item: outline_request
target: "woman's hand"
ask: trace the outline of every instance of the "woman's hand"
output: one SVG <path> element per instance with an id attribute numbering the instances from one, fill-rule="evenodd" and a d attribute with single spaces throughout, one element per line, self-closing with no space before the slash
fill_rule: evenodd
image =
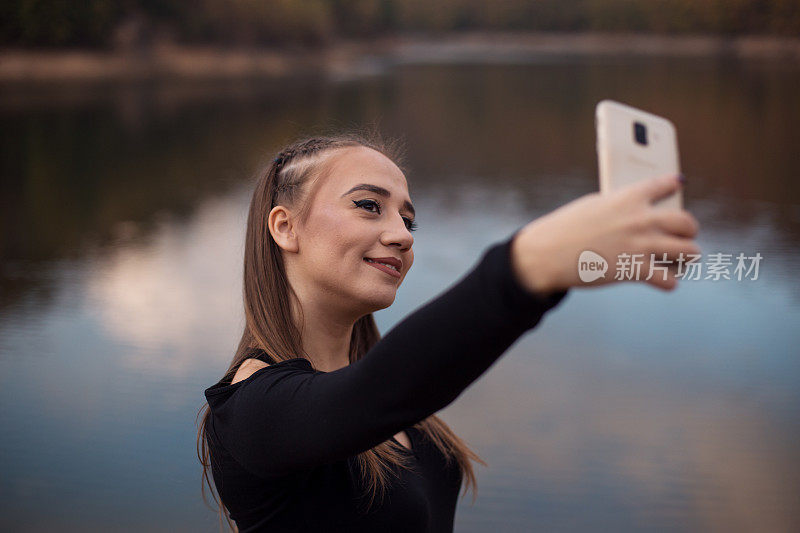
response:
<path id="1" fill-rule="evenodd" d="M 669 175 L 638 182 L 606 195 L 596 192 L 585 195 L 526 225 L 515 236 L 511 246 L 511 260 L 514 273 L 523 286 L 534 292 L 547 293 L 572 287 L 592 287 L 616 282 L 614 274 L 619 253 L 644 254 L 640 277 L 625 281 L 642 281 L 664 290 L 673 290 L 677 285 L 675 261 L 681 254 L 701 254 L 700 249 L 693 240 L 699 229 L 698 221 L 684 209 L 655 208 L 652 203 L 671 195 L 682 186 L 677 176 Z M 582 282 L 578 274 L 579 255 L 586 250 L 590 250 L 602 256 L 609 264 L 605 276 L 590 282 Z M 649 272 L 651 252 L 661 261 L 665 252 L 670 263 L 666 280 L 660 271 L 654 272 L 650 280 L 645 280 Z"/>

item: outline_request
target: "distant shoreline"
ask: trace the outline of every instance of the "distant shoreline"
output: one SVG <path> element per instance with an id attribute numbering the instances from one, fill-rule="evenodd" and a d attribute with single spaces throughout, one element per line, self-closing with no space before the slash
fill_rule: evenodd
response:
<path id="1" fill-rule="evenodd" d="M 146 51 L 126 52 L 108 52 L 77 50 L 54 50 L 0 49 L 0 82 L 130 81 L 156 79 L 202 80 L 207 79 L 235 79 L 253 77 L 277 77 L 300 72 L 322 72 L 343 76 L 373 68 L 378 64 L 462 63 L 523 62 L 550 57 L 590 57 L 609 56 L 632 57 L 730 57 L 745 60 L 776 60 L 800 66 L 800 38 L 753 36 L 730 38 L 714 36 L 680 36 L 637 34 L 566 33 L 499 33 L 471 32 L 446 34 L 439 37 L 405 35 L 366 41 L 341 41 L 319 49 L 233 49 L 215 46 L 159 45 Z"/>

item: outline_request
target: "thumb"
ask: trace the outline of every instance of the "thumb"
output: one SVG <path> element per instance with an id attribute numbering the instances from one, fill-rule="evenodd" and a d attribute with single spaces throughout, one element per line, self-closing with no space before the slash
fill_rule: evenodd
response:
<path id="1" fill-rule="evenodd" d="M 641 181 L 632 186 L 633 192 L 649 202 L 654 203 L 671 195 L 681 188 L 685 179 L 683 174 L 669 174 Z"/>

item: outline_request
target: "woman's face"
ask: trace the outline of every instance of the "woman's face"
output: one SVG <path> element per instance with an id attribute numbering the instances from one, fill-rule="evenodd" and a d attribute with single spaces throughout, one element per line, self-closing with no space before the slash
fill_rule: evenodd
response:
<path id="1" fill-rule="evenodd" d="M 305 225 L 297 229 L 298 254 L 290 254 L 292 286 L 304 302 L 336 310 L 345 316 L 357 318 L 374 311 L 388 307 L 394 300 L 398 288 L 415 260 L 412 248 L 414 239 L 409 228 L 415 217 L 406 180 L 401 170 L 389 159 L 378 151 L 361 146 L 337 150 L 325 162 L 329 171 L 319 184 Z M 399 262 L 396 271 L 368 262 L 364 258 L 381 259 L 390 258 Z"/>

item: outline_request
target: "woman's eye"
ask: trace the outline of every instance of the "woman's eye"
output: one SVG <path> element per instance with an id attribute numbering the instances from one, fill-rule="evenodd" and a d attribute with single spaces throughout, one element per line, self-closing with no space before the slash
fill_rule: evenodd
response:
<path id="1" fill-rule="evenodd" d="M 380 213 L 380 206 L 377 202 L 370 200 L 362 200 L 360 201 L 354 201 L 354 202 L 357 206 L 362 208 L 365 206 L 376 206 L 377 208 L 377 213 Z M 373 212 L 368 209 L 367 210 L 371 212 Z"/>
<path id="2" fill-rule="evenodd" d="M 357 207 L 362 208 L 374 206 L 378 211 L 373 211 L 369 209 L 365 209 L 369 212 L 380 214 L 380 205 L 378 202 L 371 200 L 363 200 L 359 201 L 352 201 Z M 410 231 L 415 231 L 417 228 L 417 224 L 415 221 L 405 217 L 402 218 L 406 224 L 407 229 Z"/>

